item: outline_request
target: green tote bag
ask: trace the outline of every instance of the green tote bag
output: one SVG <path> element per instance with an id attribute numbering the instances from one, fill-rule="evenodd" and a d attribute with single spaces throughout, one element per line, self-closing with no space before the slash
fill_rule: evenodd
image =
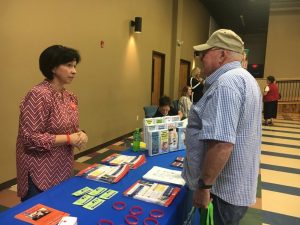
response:
<path id="1" fill-rule="evenodd" d="M 207 209 L 201 209 L 199 208 L 200 217 L 200 221 L 199 225 L 214 225 L 213 212 L 213 204 L 210 202 Z M 192 225 L 192 221 L 196 210 L 195 206 L 194 208 L 193 206 L 187 217 L 183 225 Z"/>
<path id="2" fill-rule="evenodd" d="M 207 209 L 199 209 L 200 217 L 200 225 L 214 225 L 213 212 L 213 206 L 212 202 L 210 202 Z"/>

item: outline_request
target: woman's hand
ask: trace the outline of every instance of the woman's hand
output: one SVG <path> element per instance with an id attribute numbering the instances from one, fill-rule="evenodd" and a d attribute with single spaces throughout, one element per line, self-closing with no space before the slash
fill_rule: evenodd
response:
<path id="1" fill-rule="evenodd" d="M 87 133 L 85 133 L 81 131 L 74 133 L 70 135 L 70 144 L 75 147 L 76 147 L 81 150 L 82 149 L 84 148 L 88 140 L 88 138 L 86 134 Z"/>

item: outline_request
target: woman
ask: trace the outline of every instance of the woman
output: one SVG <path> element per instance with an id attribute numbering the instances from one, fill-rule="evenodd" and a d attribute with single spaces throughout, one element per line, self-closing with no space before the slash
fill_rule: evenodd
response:
<path id="1" fill-rule="evenodd" d="M 192 93 L 192 88 L 189 86 L 185 86 L 182 91 L 182 95 L 180 99 L 179 100 L 179 108 L 183 115 L 183 119 L 188 117 L 191 105 L 192 105 L 191 98 L 190 100 Z"/>
<path id="2" fill-rule="evenodd" d="M 193 104 L 196 104 L 200 99 L 203 96 L 204 80 L 201 76 L 201 71 L 199 67 L 195 67 L 191 72 L 190 85 L 192 89 L 192 100 Z"/>
<path id="3" fill-rule="evenodd" d="M 49 47 L 42 52 L 39 59 L 39 66 L 42 73 L 46 79 L 32 88 L 23 99 L 20 105 L 19 127 L 16 148 L 18 195 L 23 201 L 62 182 L 72 176 L 73 162 L 73 147 L 83 148 L 88 139 L 86 134 L 79 129 L 78 102 L 76 96 L 64 88 L 65 84 L 70 84 L 76 75 L 76 66 L 80 61 L 80 55 L 76 50 L 66 47 L 58 45 L 54 45 Z"/>
<path id="4" fill-rule="evenodd" d="M 268 76 L 266 81 L 267 85 L 264 90 L 263 98 L 264 106 L 264 125 L 273 125 L 273 121 L 272 119 L 277 117 L 277 106 L 278 100 L 280 97 L 278 87 L 276 83 L 275 82 L 275 78 L 272 76 Z"/>

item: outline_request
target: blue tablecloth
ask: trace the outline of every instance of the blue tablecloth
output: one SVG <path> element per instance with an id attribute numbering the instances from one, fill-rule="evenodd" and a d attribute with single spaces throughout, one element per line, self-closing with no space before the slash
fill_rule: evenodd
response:
<path id="1" fill-rule="evenodd" d="M 186 187 L 182 187 L 178 195 L 169 207 L 165 207 L 124 196 L 122 193 L 145 174 L 149 170 L 155 165 L 167 168 L 178 169 L 169 165 L 177 158 L 177 156 L 185 156 L 185 151 L 182 150 L 152 157 L 147 157 L 147 162 L 140 167 L 134 170 L 130 170 L 128 174 L 120 181 L 116 184 L 110 184 L 94 181 L 79 177 L 73 177 L 58 185 L 12 208 L 0 213 L 0 225 L 25 225 L 26 223 L 14 218 L 15 215 L 39 203 L 69 213 L 70 215 L 78 218 L 78 225 L 96 225 L 100 219 L 108 219 L 113 221 L 115 225 L 120 225 L 125 224 L 124 217 L 129 214 L 129 208 L 136 205 L 141 207 L 144 209 L 143 214 L 138 216 L 139 222 L 142 225 L 144 218 L 149 217 L 150 210 L 155 209 L 160 209 L 164 211 L 164 216 L 158 219 L 159 225 L 182 225 L 183 209 L 183 204 L 187 189 Z M 78 198 L 70 195 L 75 191 L 87 186 L 93 188 L 101 186 L 118 191 L 118 194 L 106 201 L 101 205 L 92 211 L 83 208 L 83 207 L 71 204 Z M 124 210 L 118 211 L 112 208 L 112 204 L 117 201 L 122 201 L 126 202 L 127 206 Z M 124 154 L 132 155 L 137 154 L 127 150 Z M 149 225 L 154 223 L 149 223 Z"/>

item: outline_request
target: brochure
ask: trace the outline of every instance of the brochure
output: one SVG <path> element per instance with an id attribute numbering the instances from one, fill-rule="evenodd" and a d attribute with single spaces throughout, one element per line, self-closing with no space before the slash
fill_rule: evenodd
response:
<path id="1" fill-rule="evenodd" d="M 142 165 L 142 164 L 146 162 L 146 158 L 145 155 L 132 156 L 119 154 L 115 153 L 107 157 L 100 162 L 105 163 L 111 165 L 119 165 L 128 164 L 130 167 L 130 169 L 135 169 Z"/>
<path id="2" fill-rule="evenodd" d="M 172 184 L 179 185 L 183 186 L 185 183 L 184 179 L 181 176 L 181 171 L 163 168 L 164 167 L 153 166 L 144 176 L 143 174 L 143 179 L 160 182 Z"/>
<path id="3" fill-rule="evenodd" d="M 149 156 L 153 156 L 155 155 L 168 153 L 174 151 L 182 150 L 186 148 L 185 143 L 185 139 L 186 121 L 180 121 L 180 117 L 178 116 L 171 116 L 152 118 L 145 118 L 143 123 L 144 135 L 144 141 L 147 147 Z"/>
<path id="4" fill-rule="evenodd" d="M 116 183 L 124 177 L 128 172 L 130 168 L 128 164 L 125 164 L 117 166 L 112 166 L 100 164 L 93 164 L 93 165 L 79 172 L 76 176 L 80 176 L 88 179 L 110 183 Z"/>
<path id="5" fill-rule="evenodd" d="M 69 214 L 47 206 L 40 204 L 38 204 L 34 206 L 16 215 L 15 214 L 15 218 L 29 223 L 31 224 L 40 225 L 55 225 L 60 222 L 60 221 L 64 216 L 68 216 Z"/>
<path id="6" fill-rule="evenodd" d="M 123 193 L 126 196 L 130 197 L 144 201 L 160 205 L 167 207 L 170 205 L 180 191 L 180 188 L 165 184 L 154 182 L 142 180 L 139 180 L 135 183 Z"/>
<path id="7" fill-rule="evenodd" d="M 183 156 L 180 156 L 176 157 L 176 158 L 171 164 L 172 166 L 180 168 L 183 168 L 184 157 Z"/>

